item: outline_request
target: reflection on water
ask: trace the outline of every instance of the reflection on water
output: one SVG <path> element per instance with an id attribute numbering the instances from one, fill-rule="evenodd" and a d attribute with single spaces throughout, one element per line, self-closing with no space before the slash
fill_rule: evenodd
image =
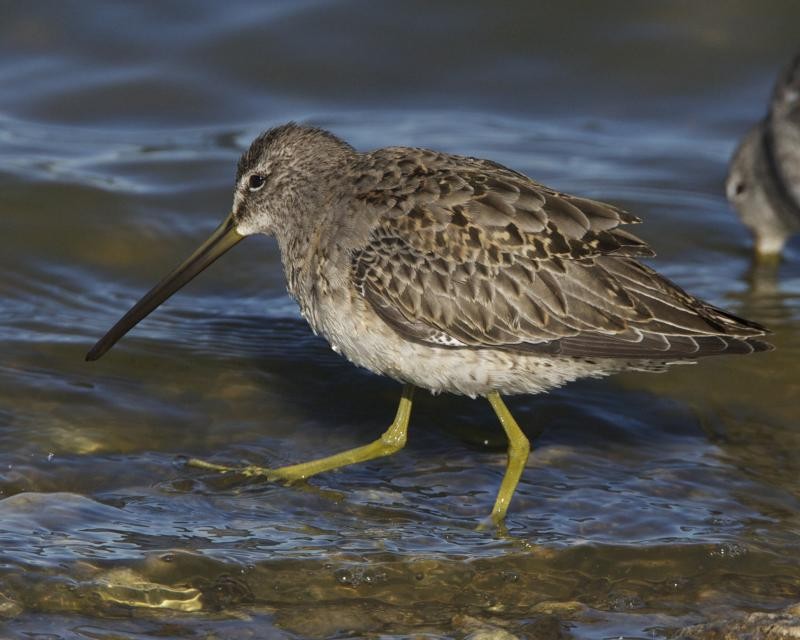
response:
<path id="1" fill-rule="evenodd" d="M 217 3 L 138 5 L 69 2 L 2 9 L 0 37 L 0 221 L 0 621 L 1 637 L 90 638 L 407 636 L 492 638 L 663 637 L 686 625 L 782 607 L 800 600 L 799 542 L 800 256 L 795 242 L 775 271 L 749 269 L 749 237 L 725 204 L 722 184 L 730 151 L 762 109 L 776 71 L 796 44 L 797 4 L 742 2 L 702 8 L 690 20 L 678 3 L 563 3 L 552 9 L 515 1 L 500 13 L 476 2 L 373 6 L 331 2 Z M 393 415 L 400 385 L 357 371 L 312 335 L 286 296 L 276 246 L 266 238 L 247 242 L 149 318 L 100 363 L 84 364 L 83 353 L 135 299 L 209 233 L 227 212 L 238 153 L 260 129 L 292 118 L 328 127 L 362 149 L 392 144 L 422 145 L 495 159 L 559 188 L 619 203 L 646 219 L 638 232 L 658 249 L 657 268 L 699 296 L 771 326 L 775 352 L 681 367 L 662 375 L 629 374 L 598 382 L 582 382 L 542 397 L 513 398 L 510 406 L 535 445 L 504 530 L 475 530 L 490 509 L 506 463 L 504 438 L 486 402 L 422 394 L 415 406 L 408 447 L 393 457 L 326 474 L 293 488 L 215 476 L 185 467 L 185 456 L 280 466 L 346 449 L 376 438 Z"/>

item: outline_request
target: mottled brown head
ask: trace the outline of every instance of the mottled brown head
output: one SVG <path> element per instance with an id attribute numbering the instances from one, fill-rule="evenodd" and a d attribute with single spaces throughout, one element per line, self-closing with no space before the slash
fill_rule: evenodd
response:
<path id="1" fill-rule="evenodd" d="M 336 173 L 355 153 L 352 147 L 329 132 L 318 128 L 288 123 L 265 132 L 255 139 L 238 163 L 232 213 L 238 230 L 243 235 L 261 233 L 278 236 L 283 230 L 297 225 L 286 225 L 287 220 L 295 220 L 305 212 L 324 202 L 324 194 L 319 190 L 330 182 L 319 178 Z"/>

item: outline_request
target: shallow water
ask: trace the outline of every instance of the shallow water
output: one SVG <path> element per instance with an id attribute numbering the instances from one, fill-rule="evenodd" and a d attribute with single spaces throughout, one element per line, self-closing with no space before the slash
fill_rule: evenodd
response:
<path id="1" fill-rule="evenodd" d="M 509 2 L 503 11 L 464 2 L 383 4 L 335 2 L 53 3 L 0 5 L 0 472 L 0 637 L 81 639 L 221 637 L 493 637 L 658 638 L 686 625 L 745 612 L 771 610 L 800 600 L 800 364 L 800 243 L 793 242 L 777 275 L 750 270 L 748 236 L 725 204 L 722 186 L 727 160 L 741 133 L 762 114 L 774 75 L 795 48 L 800 4 L 741 0 L 725 6 L 678 3 L 559 3 L 558 9 Z M 543 397 L 515 397 L 509 404 L 535 445 L 503 532 L 474 528 L 490 510 L 506 462 L 502 434 L 486 402 L 419 394 L 406 450 L 390 458 L 327 474 L 291 488 L 210 475 L 183 466 L 185 456 L 281 465 L 360 445 L 380 434 L 394 414 L 400 386 L 353 368 L 311 333 L 286 295 L 275 243 L 261 238 L 244 243 L 149 318 L 99 363 L 86 364 L 82 355 L 137 298 L 198 244 L 227 213 L 236 158 L 259 130 L 290 119 L 323 125 L 364 149 L 391 144 L 422 145 L 495 159 L 562 189 L 620 204 L 646 218 L 637 232 L 657 248 L 656 267 L 696 294 L 770 326 L 777 349 L 769 354 L 709 361 L 660 375 L 634 374 L 575 384 Z"/>

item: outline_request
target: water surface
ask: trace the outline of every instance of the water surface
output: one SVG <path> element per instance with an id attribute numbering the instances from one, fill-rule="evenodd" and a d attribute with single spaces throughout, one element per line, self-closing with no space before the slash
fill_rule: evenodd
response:
<path id="1" fill-rule="evenodd" d="M 0 630 L 9 638 L 368 637 L 462 637 L 483 632 L 523 637 L 662 638 L 686 625 L 785 606 L 800 600 L 800 430 L 800 244 L 792 242 L 778 274 L 750 270 L 748 235 L 727 207 L 722 187 L 727 161 L 739 137 L 762 113 L 776 71 L 795 50 L 800 5 L 742 0 L 721 6 L 682 3 L 560 3 L 558 8 L 511 1 L 501 11 L 483 3 L 272 2 L 44 3 L 0 5 L 0 487 Z M 535 444 L 510 512 L 506 531 L 475 531 L 490 509 L 506 463 L 502 433 L 486 402 L 419 394 L 406 450 L 390 458 L 327 474 L 293 488 L 220 477 L 185 468 L 185 455 L 279 466 L 363 444 L 381 433 L 394 414 L 400 385 L 353 368 L 310 332 L 286 294 L 276 246 L 270 239 L 249 239 L 155 313 L 101 361 L 87 365 L 82 355 L 138 297 L 197 245 L 229 211 L 235 161 L 257 132 L 290 119 L 328 127 L 362 150 L 390 144 L 418 145 L 492 158 L 561 189 L 618 203 L 646 219 L 636 231 L 657 249 L 656 267 L 694 293 L 771 327 L 775 352 L 706 362 L 660 375 L 633 374 L 574 384 L 544 397 L 515 397 L 509 404 Z"/>

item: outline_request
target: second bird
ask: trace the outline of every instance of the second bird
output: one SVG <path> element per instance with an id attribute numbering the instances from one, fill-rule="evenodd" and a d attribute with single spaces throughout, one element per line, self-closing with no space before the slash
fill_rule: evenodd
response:
<path id="1" fill-rule="evenodd" d="M 640 220 L 612 205 L 555 191 L 495 162 L 417 148 L 391 147 L 362 154 L 328 131 L 289 123 L 259 136 L 239 161 L 232 210 L 221 226 L 197 251 L 142 298 L 91 350 L 86 359 L 96 360 L 146 315 L 241 239 L 258 233 L 277 237 L 288 288 L 311 327 L 353 363 L 405 383 L 396 418 L 376 442 L 318 460 L 274 469 L 251 466 L 239 468 L 194 461 L 196 466 L 286 481 L 304 479 L 323 471 L 393 453 L 405 445 L 414 388 L 488 398 L 509 439 L 508 465 L 491 514 L 495 522 L 503 519 L 528 457 L 530 444 L 501 399 L 501 394 L 536 394 L 582 377 L 598 377 L 626 370 L 661 371 L 671 364 L 711 355 L 766 351 L 765 329 L 698 300 L 636 259 L 654 255 L 645 242 L 621 227 Z"/>
<path id="2" fill-rule="evenodd" d="M 800 230 L 800 54 L 798 54 L 781 74 L 774 89 L 767 116 L 749 131 L 733 155 L 726 185 L 726 195 L 753 236 L 756 256 L 771 262 L 780 256 L 788 239 Z"/>

